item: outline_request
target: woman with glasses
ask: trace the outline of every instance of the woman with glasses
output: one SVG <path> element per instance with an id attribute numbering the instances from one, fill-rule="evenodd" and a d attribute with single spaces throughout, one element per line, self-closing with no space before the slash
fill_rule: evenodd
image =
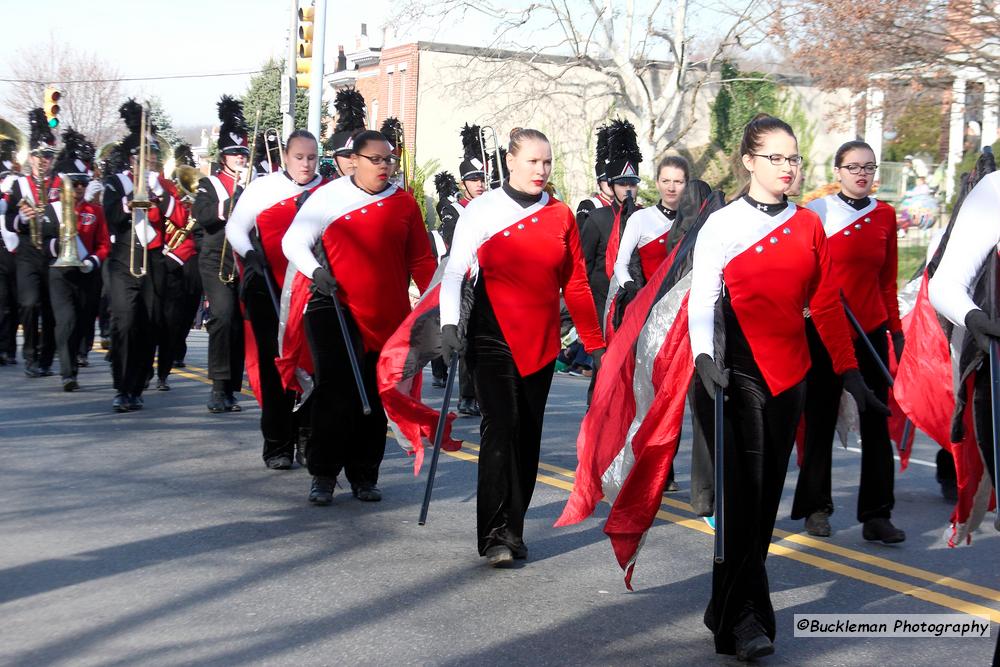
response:
<path id="1" fill-rule="evenodd" d="M 302 276 L 311 279 L 312 294 L 305 307 L 304 328 L 312 358 L 315 385 L 311 397 L 311 436 L 306 447 L 307 466 L 313 478 L 308 501 L 321 505 L 331 504 L 338 474 L 344 470 L 355 497 L 367 503 L 382 500 L 377 481 L 385 448 L 387 421 L 376 385 L 376 364 L 382 347 L 411 310 L 408 292 L 411 276 L 422 293 L 427 287 L 437 267 L 417 201 L 389 181 L 389 172 L 396 159 L 387 139 L 378 131 L 364 131 L 353 138 L 352 176 L 339 178 L 317 189 L 303 204 L 281 242 L 284 255 Z M 356 350 L 371 414 L 365 416 L 345 343 Z M 332 295 L 339 299 L 348 328 L 345 342 Z M 309 281 L 297 279 L 291 290 L 295 291 Z"/>
<path id="2" fill-rule="evenodd" d="M 857 336 L 854 346 L 859 368 L 866 383 L 884 403 L 888 398 L 889 385 L 882 368 L 888 368 L 888 332 L 898 361 L 904 343 L 897 301 L 897 260 L 896 215 L 892 207 L 871 197 L 877 165 L 872 147 L 858 140 L 843 144 L 835 154 L 834 169 L 842 191 L 810 202 L 808 207 L 819 215 L 825 227 L 833 277 L 846 307 L 851 310 L 879 358 L 875 359 L 862 339 Z M 829 518 L 834 510 L 831 489 L 832 449 L 842 387 L 811 318 L 806 320 L 812 366 L 807 376 L 804 459 L 799 474 L 791 517 L 804 520 L 808 534 L 826 538 L 832 534 Z M 905 541 L 905 533 L 892 525 L 890 518 L 894 503 L 894 463 L 886 416 L 869 411 L 860 415 L 861 446 L 862 450 L 857 520 L 863 523 L 863 538 L 890 544 Z"/>
<path id="3" fill-rule="evenodd" d="M 499 187 L 470 202 L 455 232 L 451 253 L 441 284 L 442 356 L 446 359 L 465 350 L 482 413 L 477 496 L 478 551 L 492 567 L 505 566 L 528 555 L 523 538 L 524 519 L 533 491 L 538 465 L 544 411 L 560 346 L 560 290 L 585 346 L 598 365 L 604 346 L 582 256 L 575 216 L 566 205 L 550 197 L 544 190 L 552 171 L 552 150 L 547 138 L 538 130 L 517 128 L 511 132 L 506 162 L 510 177 Z M 458 331 L 464 280 L 469 273 L 475 295 L 464 339 Z"/>
<path id="4" fill-rule="evenodd" d="M 740 149 L 741 161 L 751 177 L 743 196 L 708 217 L 695 244 L 689 303 L 689 332 L 696 371 L 709 396 L 725 389 L 724 485 L 716 500 L 724 505 L 724 562 L 713 565 L 712 596 L 703 620 L 715 636 L 715 651 L 748 660 L 771 654 L 776 628 L 765 563 L 794 436 L 805 398 L 805 378 L 810 362 L 802 305 L 809 303 L 818 331 L 832 358 L 832 365 L 862 410 L 885 411 L 885 407 L 866 386 L 858 370 L 847 323 L 832 272 L 826 238 L 819 216 L 785 200 L 801 163 L 796 138 L 788 123 L 762 113 L 746 125 Z M 716 326 L 725 332 L 725 350 L 719 354 L 715 348 Z"/>

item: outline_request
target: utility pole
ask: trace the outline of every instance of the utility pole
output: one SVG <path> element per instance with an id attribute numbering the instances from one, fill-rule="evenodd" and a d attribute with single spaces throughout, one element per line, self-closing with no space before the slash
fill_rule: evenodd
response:
<path id="1" fill-rule="evenodd" d="M 315 0 L 314 42 L 313 66 L 311 72 L 311 82 L 309 90 L 308 130 L 320 141 L 324 66 L 325 44 L 326 0 Z"/>
<path id="2" fill-rule="evenodd" d="M 281 77 L 281 88 L 282 138 L 286 138 L 295 130 L 296 70 L 298 25 L 298 0 L 290 0 L 290 24 L 288 36 L 288 44 L 285 62 L 286 67 Z"/>

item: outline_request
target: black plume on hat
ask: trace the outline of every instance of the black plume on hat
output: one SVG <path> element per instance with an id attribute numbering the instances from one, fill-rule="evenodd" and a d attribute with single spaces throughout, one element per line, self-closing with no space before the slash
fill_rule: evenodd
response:
<path id="1" fill-rule="evenodd" d="M 17 148 L 17 143 L 13 139 L 5 138 L 0 141 L 0 163 L 12 162 Z M 0 165 L 0 170 L 6 168 L 2 165 Z"/>
<path id="2" fill-rule="evenodd" d="M 337 92 L 334 105 L 337 112 L 337 122 L 335 126 L 335 132 L 353 131 L 366 129 L 367 123 L 366 104 L 363 96 L 356 89 L 344 89 Z"/>
<path id="3" fill-rule="evenodd" d="M 638 169 L 643 157 L 638 146 L 635 128 L 630 122 L 620 119 L 614 119 L 608 127 L 608 152 L 607 177 L 611 183 L 624 179 L 638 180 Z"/>
<path id="4" fill-rule="evenodd" d="M 595 164 L 595 173 L 598 181 L 607 180 L 607 176 L 606 172 L 607 168 L 608 152 L 608 128 L 605 124 L 597 128 L 596 139 Z"/>
<path id="5" fill-rule="evenodd" d="M 448 200 L 452 200 L 459 192 L 458 184 L 454 176 L 448 171 L 438 173 L 435 177 L 434 184 L 439 199 L 439 203 Z"/>
<path id="6" fill-rule="evenodd" d="M 63 147 L 56 159 L 54 169 L 55 173 L 78 176 L 89 175 L 91 170 L 91 165 L 95 152 L 94 146 L 80 133 L 72 128 L 68 128 L 62 133 Z"/>
<path id="7" fill-rule="evenodd" d="M 464 158 L 460 165 L 460 180 L 484 180 L 486 167 L 482 161 L 483 156 L 480 126 L 465 124 L 460 132 Z"/>
<path id="8" fill-rule="evenodd" d="M 130 98 L 119 107 L 119 114 L 130 133 L 138 135 L 141 131 L 142 117 L 142 107 L 134 98 Z"/>
<path id="9" fill-rule="evenodd" d="M 493 189 L 500 187 L 505 180 L 509 177 L 506 161 L 507 150 L 503 147 L 499 147 L 499 164 L 492 158 L 490 159 L 491 165 L 491 178 L 490 187 Z"/>
<path id="10" fill-rule="evenodd" d="M 183 164 L 189 166 L 195 166 L 195 159 L 190 145 L 186 143 L 181 143 L 174 149 L 174 159 L 176 164 Z"/>
<path id="11" fill-rule="evenodd" d="M 29 141 L 29 147 L 32 152 L 45 152 L 54 153 L 56 140 L 49 126 L 44 110 L 41 108 L 34 108 L 29 113 L 29 124 L 30 128 Z"/>
<path id="12" fill-rule="evenodd" d="M 249 156 L 249 149 L 247 143 L 248 128 L 243 113 L 243 103 L 228 95 L 224 95 L 217 105 L 220 124 L 218 146 L 220 154 L 231 154 L 240 153 Z"/>
<path id="13" fill-rule="evenodd" d="M 383 122 L 380 128 L 380 132 L 385 136 L 395 151 L 403 142 L 404 135 L 402 123 L 395 117 L 388 117 Z"/>

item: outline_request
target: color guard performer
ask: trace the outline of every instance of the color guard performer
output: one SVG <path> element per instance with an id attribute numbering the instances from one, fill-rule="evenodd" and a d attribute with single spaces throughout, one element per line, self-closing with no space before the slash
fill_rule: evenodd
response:
<path id="1" fill-rule="evenodd" d="M 48 278 L 49 253 L 45 245 L 58 235 L 57 225 L 45 214 L 47 203 L 58 200 L 61 183 L 50 171 L 55 152 L 56 139 L 49 128 L 43 109 L 37 107 L 29 113 L 30 135 L 30 174 L 20 176 L 10 185 L 5 221 L 6 231 L 16 233 L 18 240 L 15 254 L 17 293 L 23 337 L 22 354 L 25 361 L 24 373 L 29 377 L 52 376 L 51 365 L 55 354 L 54 321 L 49 293 Z"/>
<path id="2" fill-rule="evenodd" d="M 825 227 L 833 281 L 840 289 L 843 302 L 851 309 L 880 358 L 874 359 L 861 339 L 855 339 L 855 354 L 864 381 L 883 403 L 888 399 L 889 385 L 879 366 L 889 368 L 887 332 L 891 334 L 897 360 L 901 355 L 904 342 L 897 298 L 897 250 L 895 209 L 871 196 L 877 164 L 871 146 L 858 140 L 844 143 L 835 153 L 834 168 L 842 191 L 810 202 L 807 207 L 818 214 Z M 843 383 L 833 370 L 832 362 L 810 317 L 806 319 L 806 329 L 812 364 L 806 377 L 805 448 L 790 518 L 804 520 L 808 534 L 827 538 L 831 533 L 829 518 L 834 509 L 831 486 L 832 451 Z M 859 415 L 862 455 L 856 520 L 863 523 L 863 538 L 890 544 L 905 541 L 905 533 L 893 525 L 890 519 L 894 503 L 894 462 L 887 417 L 871 411 Z"/>
<path id="3" fill-rule="evenodd" d="M 355 136 L 366 129 L 367 114 L 364 97 L 356 89 L 342 89 L 337 92 L 334 105 L 337 113 L 337 121 L 333 133 L 323 147 L 333 154 L 337 173 L 341 176 L 353 176 L 354 163 L 352 159 L 353 149 L 353 140 Z"/>
<path id="4" fill-rule="evenodd" d="M 94 147 L 81 134 L 70 128 L 63 133 L 63 148 L 56 161 L 53 170 L 62 181 L 68 181 L 72 188 L 72 206 L 75 213 L 77 256 L 81 263 L 80 267 L 63 267 L 57 262 L 49 266 L 49 287 L 55 321 L 55 339 L 64 391 L 71 392 L 79 388 L 77 377 L 81 345 L 88 329 L 93 331 L 100 299 L 100 268 L 110 252 L 110 241 L 101 201 L 103 189 L 99 183 L 91 180 Z M 68 223 L 63 218 L 63 201 L 49 203 L 47 214 L 61 227 Z M 58 258 L 62 250 L 62 233 L 48 247 L 53 259 Z"/>
<path id="5" fill-rule="evenodd" d="M 209 334 L 208 357 L 208 376 L 212 381 L 212 390 L 207 406 L 210 413 L 237 412 L 241 410 L 236 397 L 242 386 L 244 367 L 244 334 L 238 296 L 237 268 L 232 249 L 225 237 L 225 226 L 242 192 L 241 180 L 250 156 L 247 141 L 248 129 L 244 119 L 242 103 L 229 96 L 223 96 L 218 105 L 218 113 L 221 123 L 218 142 L 219 169 L 216 174 L 201 179 L 191 212 L 197 221 L 195 232 L 202 286 L 210 304 L 211 316 L 206 325 Z"/>
<path id="6" fill-rule="evenodd" d="M 607 138 L 608 126 L 599 126 L 596 133 L 595 171 L 598 190 L 591 197 L 580 202 L 576 211 L 576 217 L 578 228 L 581 232 L 592 211 L 605 207 L 611 206 L 614 199 L 614 192 L 608 181 L 607 172 L 608 151 Z"/>
<path id="7" fill-rule="evenodd" d="M 18 326 L 19 314 L 17 298 L 16 267 L 15 252 L 18 242 L 17 234 L 7 229 L 5 222 L 7 210 L 13 205 L 6 200 L 11 188 L 20 175 L 20 167 L 15 160 L 17 145 L 13 139 L 3 138 L 0 142 L 0 216 L 4 217 L 0 224 L 0 366 L 16 364 L 16 331 Z"/>
<path id="8" fill-rule="evenodd" d="M 436 268 L 419 208 L 413 197 L 387 181 L 393 157 L 389 142 L 380 132 L 364 131 L 353 138 L 352 157 L 353 176 L 334 181 L 316 190 L 303 204 L 282 241 L 282 251 L 298 272 L 311 279 L 313 292 L 305 312 L 304 324 L 314 366 L 315 386 L 311 398 L 312 431 L 306 453 L 308 468 L 313 477 L 309 501 L 322 506 L 331 503 L 337 476 L 344 469 L 355 497 L 368 503 L 382 499 L 377 484 L 386 441 L 387 420 L 376 385 L 376 365 L 381 347 L 411 311 L 408 292 L 411 276 L 422 293 L 427 288 Z M 349 344 L 356 350 L 365 390 L 372 412 L 364 416 L 332 295 L 336 293 L 348 326 Z"/>
<path id="9" fill-rule="evenodd" d="M 482 411 L 477 500 L 478 551 L 494 567 L 528 556 L 523 539 L 524 518 L 531 499 L 537 471 L 544 410 L 560 345 L 560 289 L 587 350 L 599 361 L 604 345 L 582 259 L 575 218 L 570 208 L 543 192 L 552 169 L 552 151 L 546 136 L 535 129 L 513 129 L 506 160 L 510 175 L 504 185 L 471 202 L 456 230 L 451 255 L 441 286 L 442 357 L 466 351 Z M 476 291 L 465 340 L 459 337 L 459 325 L 462 285 L 468 271 Z"/>
<path id="10" fill-rule="evenodd" d="M 761 113 L 746 126 L 740 149 L 742 163 L 751 175 L 746 194 L 710 216 L 699 233 L 695 247 L 688 309 L 690 338 L 696 371 L 709 396 L 716 396 L 716 387 L 726 389 L 724 488 L 724 562 L 713 565 L 712 597 L 705 613 L 705 624 L 714 633 L 716 652 L 750 660 L 773 653 L 775 622 L 765 565 L 792 444 L 805 399 L 805 376 L 810 363 L 802 306 L 808 302 L 811 315 L 837 372 L 862 411 L 889 412 L 866 385 L 857 367 L 848 326 L 833 277 L 825 231 L 817 214 L 789 203 L 784 197 L 801 162 L 793 129 L 781 120 Z M 716 358 L 715 341 L 717 303 L 720 299 L 726 346 L 722 358 Z"/>
<path id="11" fill-rule="evenodd" d="M 241 294 L 250 331 L 246 333 L 248 342 L 253 339 L 254 345 L 247 345 L 247 367 L 250 371 L 251 386 L 261 406 L 261 429 L 263 437 L 263 459 L 268 469 L 291 469 L 298 430 L 297 424 L 302 418 L 302 408 L 294 414 L 295 394 L 284 389 L 275 362 L 278 352 L 279 314 L 277 307 L 285 281 L 288 262 L 281 249 L 281 242 L 298 210 L 298 203 L 304 193 L 311 193 L 325 182 L 316 172 L 318 161 L 318 144 L 314 136 L 306 130 L 295 130 L 287 139 L 284 160 L 285 170 L 256 178 L 246 188 L 226 225 L 226 236 L 233 249 L 243 259 Z"/>

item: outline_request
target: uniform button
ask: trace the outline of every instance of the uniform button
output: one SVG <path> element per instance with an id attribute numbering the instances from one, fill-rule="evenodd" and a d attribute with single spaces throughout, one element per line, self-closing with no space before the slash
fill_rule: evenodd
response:
<path id="1" fill-rule="evenodd" d="M 517 227 L 517 229 L 522 230 L 526 227 L 525 226 L 524 224 L 518 224 Z"/>
<path id="2" fill-rule="evenodd" d="M 865 219 L 864 217 L 864 222 L 866 223 L 870 223 L 871 221 L 870 217 L 866 217 Z"/>
<path id="3" fill-rule="evenodd" d="M 362 208 L 361 211 L 362 214 L 366 214 L 367 213 L 367 209 L 366 208 Z"/>
<path id="4" fill-rule="evenodd" d="M 755 247 L 755 251 L 758 253 L 759 253 L 763 252 L 764 248 L 762 245 L 758 245 Z"/>
<path id="5" fill-rule="evenodd" d="M 771 238 L 770 236 L 769 242 L 772 244 L 777 244 L 778 242 L 778 238 L 773 236 Z"/>
<path id="6" fill-rule="evenodd" d="M 663 244 L 667 241 L 666 240 L 661 238 L 660 240 L 659 238 L 659 243 Z"/>
<path id="7" fill-rule="evenodd" d="M 351 218 L 351 216 L 350 215 L 346 215 L 345 218 L 345 220 L 350 220 Z"/>
<path id="8" fill-rule="evenodd" d="M 855 229 L 859 230 L 862 229 L 862 225 L 859 223 L 858 223 L 854 225 Z"/>
<path id="9" fill-rule="evenodd" d="M 850 236 L 851 233 L 850 230 L 845 230 L 844 232 L 844 236 Z"/>
<path id="10" fill-rule="evenodd" d="M 536 223 L 538 222 L 538 218 L 536 217 L 532 217 L 531 220 L 532 223 Z"/>
<path id="11" fill-rule="evenodd" d="M 790 228 L 786 227 L 784 228 L 783 229 L 783 234 L 788 235 L 792 234 Z"/>
<path id="12" fill-rule="evenodd" d="M 503 234 L 505 237 L 509 237 L 510 235 L 510 231 L 504 231 Z"/>
<path id="13" fill-rule="evenodd" d="M 384 206 L 383 205 L 383 202 L 377 202 L 377 206 L 380 207 Z"/>

